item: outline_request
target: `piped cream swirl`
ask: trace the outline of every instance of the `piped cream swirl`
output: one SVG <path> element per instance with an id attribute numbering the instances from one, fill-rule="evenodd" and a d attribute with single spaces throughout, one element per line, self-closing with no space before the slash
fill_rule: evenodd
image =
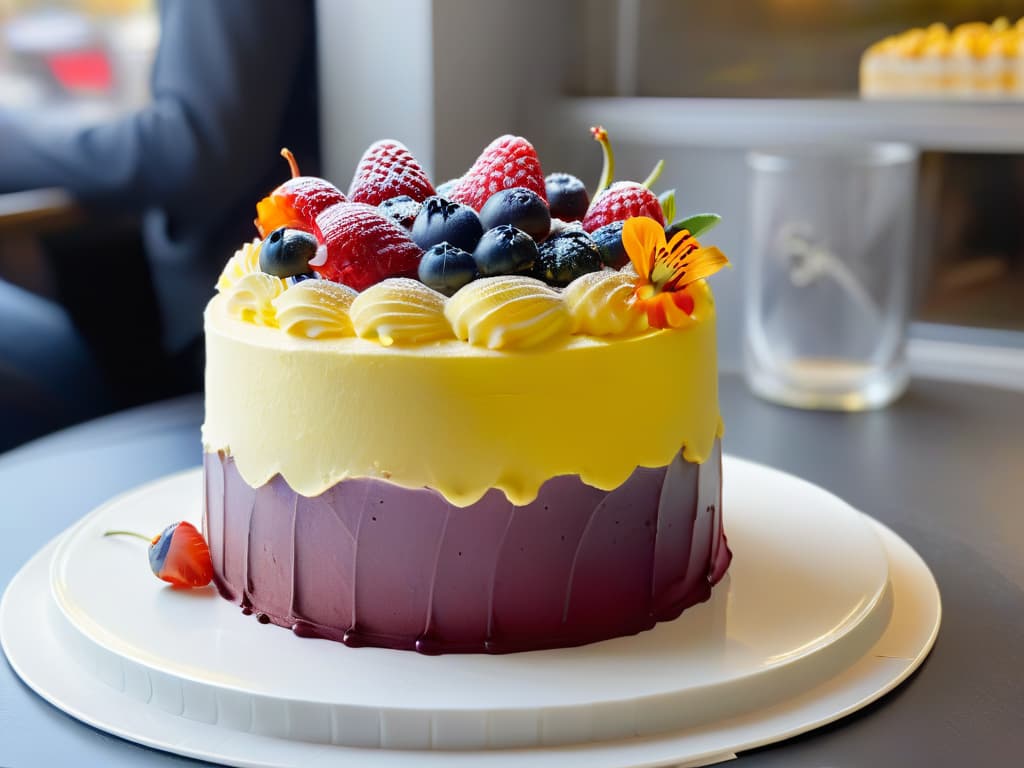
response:
<path id="1" fill-rule="evenodd" d="M 416 344 L 452 338 L 452 330 L 445 316 L 445 297 L 417 280 L 406 278 L 390 278 L 367 288 L 353 301 L 350 310 L 351 319 L 356 335 L 362 338 L 379 341 L 382 346 Z"/>
<path id="2" fill-rule="evenodd" d="M 251 242 L 244 243 L 227 262 L 217 282 L 216 289 L 222 292 L 230 288 L 248 274 L 260 273 L 259 258 L 262 241 L 255 237 Z"/>
<path id="3" fill-rule="evenodd" d="M 495 349 L 523 349 L 537 346 L 569 334 L 572 322 L 568 307 L 561 294 L 539 280 L 521 276 L 503 276 L 476 280 L 463 287 L 449 299 L 444 311 L 457 337 L 474 345 Z"/>
<path id="4" fill-rule="evenodd" d="M 629 304 L 635 289 L 635 276 L 611 270 L 584 274 L 568 285 L 563 294 L 573 320 L 572 333 L 596 336 L 623 336 L 643 332 L 649 327 L 644 313 L 636 310 Z"/>
<path id="5" fill-rule="evenodd" d="M 347 286 L 324 280 L 311 279 L 296 284 L 273 300 L 279 326 L 286 333 L 293 336 L 312 339 L 349 337 L 355 334 L 349 311 L 358 294 Z"/>
<path id="6" fill-rule="evenodd" d="M 243 276 L 222 291 L 227 297 L 227 312 L 245 322 L 273 327 L 277 327 L 278 323 L 273 300 L 284 292 L 285 284 L 281 279 L 261 272 L 254 272 Z"/>

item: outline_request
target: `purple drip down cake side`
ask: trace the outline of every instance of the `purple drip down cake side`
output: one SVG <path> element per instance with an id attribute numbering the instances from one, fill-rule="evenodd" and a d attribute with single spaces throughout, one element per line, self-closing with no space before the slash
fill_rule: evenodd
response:
<path id="1" fill-rule="evenodd" d="M 680 454 L 665 468 L 637 468 L 623 484 L 609 492 L 595 489 L 574 476 L 558 476 L 544 483 L 533 503 L 516 507 L 495 488 L 469 507 L 457 508 L 432 489 L 408 489 L 378 478 L 345 479 L 313 499 L 294 492 L 280 476 L 254 489 L 241 478 L 232 458 L 218 452 L 204 456 L 205 498 L 204 525 L 220 593 L 263 622 L 290 628 L 298 635 L 338 641 L 350 646 L 376 646 L 431 654 L 461 652 L 501 653 L 573 646 L 640 632 L 677 617 L 686 608 L 709 598 L 712 586 L 723 577 L 732 558 L 721 522 L 721 445 L 717 440 L 711 456 L 701 464 L 688 463 Z"/>

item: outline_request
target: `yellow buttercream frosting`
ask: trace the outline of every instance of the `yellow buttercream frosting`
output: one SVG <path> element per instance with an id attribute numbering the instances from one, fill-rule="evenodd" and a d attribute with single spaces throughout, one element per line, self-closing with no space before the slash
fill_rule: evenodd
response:
<path id="1" fill-rule="evenodd" d="M 356 334 L 362 338 L 379 341 L 385 347 L 395 344 L 421 344 L 426 342 L 453 338 L 453 333 L 444 313 L 446 297 L 416 280 L 405 278 L 391 278 L 376 284 L 363 291 L 353 303 L 350 312 Z"/>
<path id="2" fill-rule="evenodd" d="M 528 349 L 556 340 L 569 334 L 572 323 L 568 307 L 560 293 L 539 280 L 522 276 L 501 276 L 475 280 L 457 291 L 447 302 L 445 313 L 457 337 L 473 345 L 494 349 Z"/>
<path id="3" fill-rule="evenodd" d="M 281 279 L 261 272 L 254 272 L 243 276 L 222 291 L 227 299 L 226 307 L 229 314 L 244 322 L 264 326 L 277 327 L 276 310 L 272 301 L 284 292 L 285 284 Z"/>
<path id="4" fill-rule="evenodd" d="M 707 301 L 697 301 L 696 322 L 686 329 L 657 331 L 612 340 L 568 335 L 571 317 L 563 296 L 552 290 L 541 310 L 564 332 L 526 351 L 501 352 L 451 339 L 417 347 L 388 346 L 356 337 L 311 340 L 237 319 L 232 296 L 222 293 L 211 300 L 205 315 L 207 348 L 205 450 L 229 452 L 246 483 L 257 488 L 279 474 L 301 494 L 313 497 L 349 477 L 380 477 L 408 488 L 433 487 L 457 507 L 479 500 L 490 488 L 500 489 L 515 505 L 529 503 L 546 480 L 559 475 L 577 475 L 594 487 L 611 490 L 625 481 L 637 466 L 667 466 L 682 447 L 688 461 L 705 461 L 721 428 L 717 391 L 714 306 L 706 287 Z M 472 325 L 486 324 L 486 311 Z"/>
<path id="5" fill-rule="evenodd" d="M 261 242 L 258 238 L 242 245 L 228 261 L 218 279 L 216 287 L 219 292 L 229 288 L 247 275 L 260 272 L 259 263 L 259 258 Z"/>
<path id="6" fill-rule="evenodd" d="M 278 324 L 282 331 L 293 336 L 312 339 L 351 336 L 355 333 L 350 315 L 350 308 L 358 293 L 351 288 L 334 282 L 322 280 L 306 280 L 293 286 L 273 300 Z"/>
<path id="7" fill-rule="evenodd" d="M 643 332 L 649 328 L 645 313 L 634 308 L 631 301 L 635 290 L 636 275 L 608 270 L 581 275 L 564 290 L 564 298 L 572 318 L 572 333 L 599 336 L 620 336 Z"/>

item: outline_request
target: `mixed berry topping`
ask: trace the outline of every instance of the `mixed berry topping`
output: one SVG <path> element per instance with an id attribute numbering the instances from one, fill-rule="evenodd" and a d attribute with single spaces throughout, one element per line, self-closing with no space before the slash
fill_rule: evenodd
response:
<path id="1" fill-rule="evenodd" d="M 504 189 L 523 187 L 533 191 L 543 198 L 546 194 L 544 178 L 536 151 L 530 142 L 521 137 L 506 135 L 496 139 L 489 144 L 458 183 L 450 194 L 451 199 L 466 204 L 479 211 L 492 195 Z"/>
<path id="2" fill-rule="evenodd" d="M 564 287 L 581 275 L 602 270 L 602 259 L 600 251 L 594 241 L 586 232 L 578 230 L 569 230 L 564 233 L 546 240 L 540 245 L 538 258 L 533 271 L 534 276 L 556 287 Z"/>
<path id="3" fill-rule="evenodd" d="M 376 207 L 359 203 L 347 203 L 334 206 L 322 211 L 315 221 L 314 233 L 321 244 L 316 258 L 309 264 L 325 279 L 335 281 L 360 291 L 389 277 L 415 276 L 422 250 L 402 227 L 383 215 Z"/>
<path id="4" fill-rule="evenodd" d="M 264 239 L 258 260 L 262 271 L 292 283 L 310 278 L 339 282 L 359 292 L 389 277 L 413 277 L 447 296 L 471 281 L 485 276 L 529 274 L 560 288 L 580 275 L 605 268 L 620 269 L 629 261 L 622 235 L 625 220 L 647 217 L 672 235 L 687 230 L 693 237 L 719 220 L 712 214 L 700 214 L 675 222 L 675 190 L 668 190 L 659 197 L 650 189 L 665 166 L 660 161 L 644 181 L 614 181 L 615 163 L 608 132 L 597 126 L 590 131 L 602 149 L 604 160 L 600 183 L 592 196 L 578 177 L 561 171 L 544 176 L 535 148 L 523 137 L 503 135 L 487 146 L 465 174 L 433 187 L 428 175 L 407 147 L 395 140 L 375 141 L 361 157 L 347 196 L 324 179 L 300 176 L 294 157 L 284 149 L 293 176 L 258 204 L 257 228 Z"/>
<path id="5" fill-rule="evenodd" d="M 614 269 L 619 269 L 628 264 L 629 258 L 622 243 L 622 235 L 623 221 L 619 220 L 600 227 L 592 232 L 591 236 L 600 253 L 601 259 L 605 265 Z"/>
<path id="6" fill-rule="evenodd" d="M 476 211 L 465 205 L 451 201 L 439 196 L 433 196 L 426 199 L 412 226 L 411 237 L 423 250 L 444 242 L 466 251 L 473 251 L 483 234 L 484 229 Z"/>
<path id="7" fill-rule="evenodd" d="M 271 275 L 284 278 L 307 274 L 311 271 L 309 263 L 316 255 L 318 244 L 315 236 L 301 230 L 278 227 L 263 242 L 260 248 L 259 259 L 260 270 Z"/>
<path id="8" fill-rule="evenodd" d="M 435 193 L 425 171 L 405 145 L 393 140 L 383 140 L 373 143 L 365 152 L 358 165 L 347 196 L 351 201 L 375 206 L 388 199 L 398 196 L 407 196 L 416 201 L 422 201 Z"/>
<path id="9" fill-rule="evenodd" d="M 504 224 L 508 224 L 527 233 L 538 243 L 548 236 L 551 224 L 551 214 L 546 201 L 535 192 L 523 187 L 515 187 L 510 189 L 500 191 L 490 197 L 480 211 L 480 221 L 485 229 L 490 229 Z"/>
<path id="10" fill-rule="evenodd" d="M 337 187 L 322 178 L 301 176 L 294 156 L 288 149 L 282 149 L 281 155 L 287 160 L 292 176 L 257 204 L 256 227 L 261 237 L 265 238 L 274 230 L 282 226 L 312 232 L 315 217 L 326 208 L 346 202 L 346 197 Z"/>
<path id="11" fill-rule="evenodd" d="M 400 195 L 381 202 L 377 207 L 382 214 L 410 232 L 414 222 L 422 207 L 422 203 L 414 200 L 409 195 Z"/>
<path id="12" fill-rule="evenodd" d="M 527 233 L 508 224 L 504 224 L 485 231 L 473 254 L 479 273 L 483 276 L 492 276 L 530 273 L 539 256 L 536 242 Z"/>
<path id="13" fill-rule="evenodd" d="M 566 221 L 581 221 L 585 216 L 590 204 L 589 195 L 583 182 L 571 174 L 559 172 L 548 175 L 545 179 L 546 195 L 552 217 L 558 218 Z"/>
<path id="14" fill-rule="evenodd" d="M 613 184 L 595 199 L 583 220 L 583 228 L 589 232 L 611 223 L 639 216 L 643 216 L 653 219 L 661 225 L 665 224 L 663 211 L 657 196 L 639 183 L 626 181 Z"/>
<path id="15" fill-rule="evenodd" d="M 429 287 L 447 296 L 451 296 L 459 289 L 473 280 L 478 276 L 477 265 L 472 254 L 447 242 L 442 242 L 431 247 L 425 252 L 419 263 L 418 272 L 418 279 Z"/>

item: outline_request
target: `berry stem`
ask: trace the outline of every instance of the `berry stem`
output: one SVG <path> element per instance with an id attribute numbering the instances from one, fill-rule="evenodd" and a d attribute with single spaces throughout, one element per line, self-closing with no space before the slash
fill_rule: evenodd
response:
<path id="1" fill-rule="evenodd" d="M 614 176 L 614 156 L 607 131 L 601 126 L 595 126 L 590 129 L 593 137 L 597 141 L 601 144 L 604 156 L 602 172 L 597 188 L 592 198 L 595 201 L 599 194 L 609 187 Z"/>
<path id="2" fill-rule="evenodd" d="M 291 151 L 287 148 L 282 148 L 280 152 L 281 156 L 286 159 L 289 165 L 292 177 L 293 178 L 300 176 L 300 174 L 296 159 Z"/>
<path id="3" fill-rule="evenodd" d="M 103 536 L 107 537 L 110 536 L 130 536 L 138 538 L 150 543 L 152 542 L 152 538 L 136 532 L 123 530 L 109 530 L 104 532 Z"/>
<path id="4" fill-rule="evenodd" d="M 663 159 L 660 159 L 646 179 L 642 182 L 642 186 L 648 189 L 658 180 L 664 169 L 665 163 Z"/>

